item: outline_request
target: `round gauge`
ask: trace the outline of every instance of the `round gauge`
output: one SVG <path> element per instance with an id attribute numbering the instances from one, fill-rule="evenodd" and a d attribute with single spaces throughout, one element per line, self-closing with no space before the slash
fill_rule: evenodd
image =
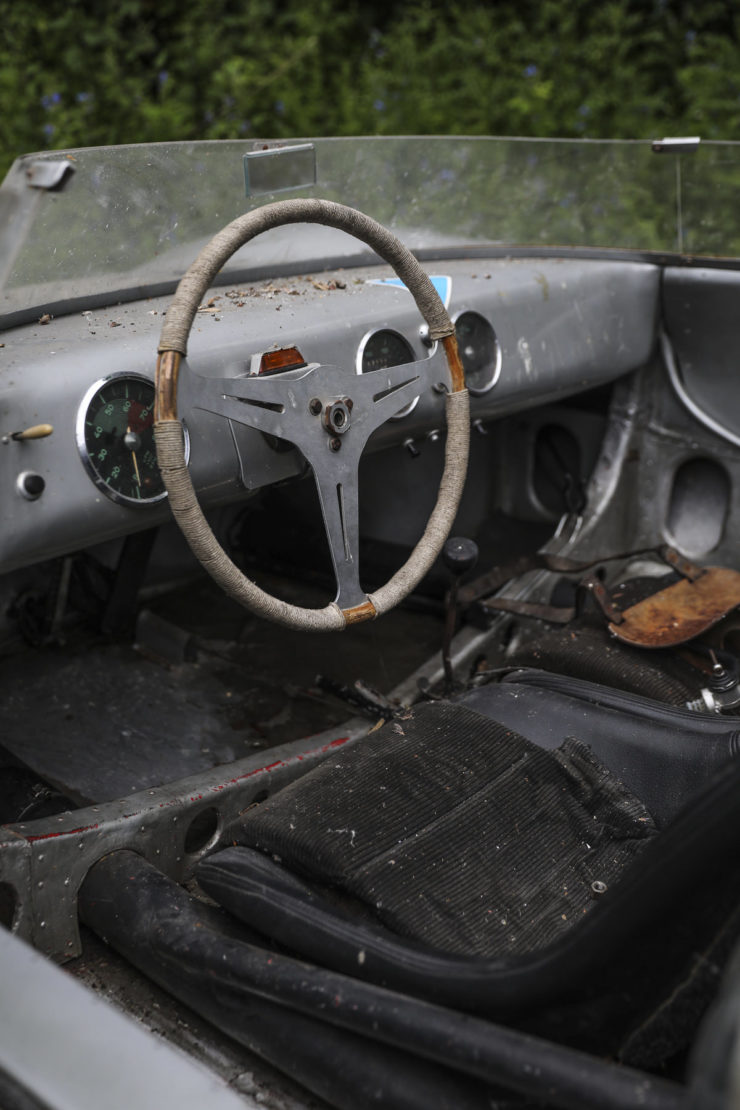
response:
<path id="1" fill-rule="evenodd" d="M 489 322 L 481 315 L 472 311 L 466 311 L 457 316 L 454 321 L 460 355 L 464 370 L 466 385 L 471 394 L 476 395 L 484 394 L 495 385 L 501 371 L 501 350 L 495 333 Z"/>
<path id="2" fill-rule="evenodd" d="M 158 467 L 153 432 L 154 386 L 152 381 L 140 374 L 114 374 L 97 382 L 87 391 L 79 409 L 77 423 L 77 441 L 82 460 L 96 485 L 114 501 L 137 505 L 156 503 L 166 497 L 166 492 Z"/>
<path id="3" fill-rule="evenodd" d="M 408 341 L 400 334 L 390 329 L 384 329 L 368 333 L 359 346 L 357 357 L 357 373 L 366 373 L 416 361 L 414 352 Z M 420 399 L 416 397 L 396 413 L 391 419 L 396 420 L 404 417 L 412 411 Z"/>

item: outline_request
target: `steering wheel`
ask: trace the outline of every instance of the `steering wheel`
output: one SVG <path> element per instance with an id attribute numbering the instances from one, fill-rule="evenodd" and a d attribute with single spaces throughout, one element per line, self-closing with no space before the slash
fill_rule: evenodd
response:
<path id="1" fill-rule="evenodd" d="M 256 209 L 230 223 L 209 242 L 181 280 L 167 313 L 160 339 L 155 382 L 156 397 L 154 430 L 159 466 L 174 516 L 199 562 L 228 594 L 257 614 L 296 630 L 338 630 L 388 611 L 412 591 L 436 559 L 452 526 L 464 485 L 469 448 L 469 403 L 453 325 L 434 287 L 412 254 L 384 227 L 355 209 L 324 200 L 285 200 Z M 200 509 L 186 463 L 183 430 L 177 415 L 177 383 L 195 313 L 213 279 L 235 251 L 262 232 L 289 223 L 313 222 L 341 229 L 363 241 L 390 264 L 412 294 L 429 329 L 430 339 L 442 341 L 451 380 L 445 399 L 447 428 L 445 463 L 436 503 L 424 532 L 406 563 L 377 592 L 365 594 L 359 582 L 358 468 L 360 456 L 371 433 L 427 387 L 431 389 L 434 358 L 358 375 L 341 367 L 317 365 L 273 375 L 215 379 L 196 377 L 198 406 L 296 444 L 310 465 L 315 477 L 338 586 L 336 600 L 321 610 L 293 606 L 264 592 L 235 566 L 217 541 Z"/>

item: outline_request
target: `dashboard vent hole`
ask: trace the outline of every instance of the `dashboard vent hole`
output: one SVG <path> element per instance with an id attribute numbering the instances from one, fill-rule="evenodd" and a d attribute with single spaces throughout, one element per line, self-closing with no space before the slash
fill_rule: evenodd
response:
<path id="1" fill-rule="evenodd" d="M 567 428 L 559 424 L 549 423 L 539 429 L 535 443 L 533 477 L 533 484 L 535 496 L 544 509 L 557 516 L 567 512 L 581 512 L 585 505 L 585 487 L 581 446 L 575 435 Z"/>
<path id="2" fill-rule="evenodd" d="M 722 539 L 729 507 L 731 484 L 726 469 L 711 459 L 697 457 L 684 462 L 677 470 L 674 476 L 668 513 L 667 528 L 669 541 L 676 546 L 689 558 L 696 558 L 707 554 L 716 548 Z"/>

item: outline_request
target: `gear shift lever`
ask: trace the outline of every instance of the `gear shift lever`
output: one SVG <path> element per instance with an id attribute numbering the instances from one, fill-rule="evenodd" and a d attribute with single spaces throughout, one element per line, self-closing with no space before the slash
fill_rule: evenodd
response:
<path id="1" fill-rule="evenodd" d="M 453 670 L 450 655 L 451 645 L 457 622 L 457 598 L 459 585 L 464 574 L 475 566 L 479 554 L 477 544 L 472 540 L 462 537 L 450 537 L 445 543 L 442 554 L 443 561 L 451 576 L 451 584 L 446 597 L 446 613 L 442 649 L 442 658 L 445 677 L 445 690 L 448 694 L 454 687 Z"/>

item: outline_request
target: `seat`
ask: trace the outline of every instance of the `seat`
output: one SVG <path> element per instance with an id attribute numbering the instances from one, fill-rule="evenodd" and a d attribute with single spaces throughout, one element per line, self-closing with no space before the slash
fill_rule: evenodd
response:
<path id="1" fill-rule="evenodd" d="M 273 1061 L 336 1107 L 369 1110 L 379 1102 L 408 1110 L 481 1110 L 488 1105 L 517 1106 L 502 1090 L 566 1108 L 592 1105 L 595 1090 L 609 1106 L 675 1110 L 686 1104 L 684 1087 L 649 1073 L 688 1045 L 740 930 L 740 824 L 737 720 L 704 717 L 577 680 L 530 669 L 454 701 L 430 701 L 400 714 L 350 749 L 341 748 L 301 779 L 249 810 L 230 831 L 231 846 L 200 861 L 198 884 L 220 906 L 205 905 L 131 852 L 115 852 L 95 864 L 79 893 L 82 919 L 148 975 L 230 1035 Z M 664 803 L 656 817 L 637 792 L 643 787 Z"/>
<path id="2" fill-rule="evenodd" d="M 454 701 L 426 702 L 387 724 L 349 751 L 335 754 L 303 778 L 246 813 L 234 835 L 236 845 L 205 858 L 199 866 L 198 881 L 210 896 L 258 931 L 319 965 L 471 1012 L 499 1013 L 558 1000 L 686 891 L 692 866 L 700 876 L 734 834 L 733 784 L 737 782 L 738 721 L 732 718 L 707 717 L 576 679 L 526 669 Z"/>

